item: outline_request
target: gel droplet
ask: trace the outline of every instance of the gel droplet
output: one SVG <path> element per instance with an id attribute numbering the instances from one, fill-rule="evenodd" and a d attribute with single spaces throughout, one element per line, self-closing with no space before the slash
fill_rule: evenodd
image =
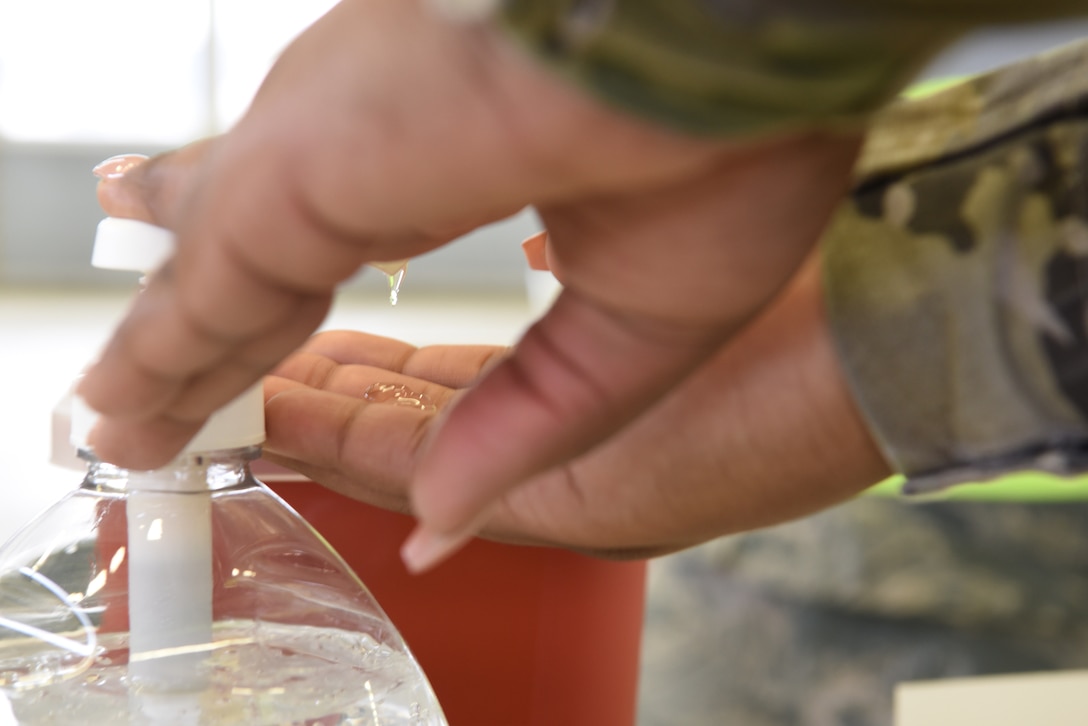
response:
<path id="1" fill-rule="evenodd" d="M 402 384 L 384 383 L 374 383 L 367 387 L 363 394 L 363 399 L 376 403 L 386 403 L 399 406 L 411 407 L 426 413 L 433 413 L 438 409 L 433 401 L 426 395 L 413 391 Z"/>
<path id="2" fill-rule="evenodd" d="M 389 298 L 392 306 L 398 303 L 400 287 L 407 270 L 408 260 L 402 259 L 403 260 L 370 262 L 368 265 L 384 273 L 387 277 L 389 282 L 390 292 Z"/>
<path id="3" fill-rule="evenodd" d="M 399 293 L 402 282 L 406 272 L 406 268 L 403 267 L 393 274 L 388 276 L 390 288 L 389 300 L 391 305 L 396 305 L 399 299 Z"/>

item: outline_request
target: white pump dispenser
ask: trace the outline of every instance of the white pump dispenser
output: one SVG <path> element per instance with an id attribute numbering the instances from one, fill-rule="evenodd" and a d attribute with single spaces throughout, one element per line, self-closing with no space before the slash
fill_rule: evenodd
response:
<path id="1" fill-rule="evenodd" d="M 146 274 L 154 273 L 169 257 L 174 249 L 175 236 L 169 230 L 135 219 L 105 218 L 98 225 L 91 264 L 100 269 L 128 270 Z M 252 387 L 214 414 L 185 448 L 183 453 L 213 451 L 259 445 L 265 440 L 263 393 L 259 384 Z M 75 399 L 72 409 L 71 442 L 78 449 L 86 448 L 87 437 L 98 416 L 80 400 Z"/>
<path id="2" fill-rule="evenodd" d="M 144 690 L 139 709 L 182 724 L 200 717 L 188 694 L 198 693 L 205 685 L 201 663 L 205 655 L 202 646 L 212 641 L 213 617 L 212 600 L 213 566 L 211 498 L 202 495 L 209 489 L 202 467 L 184 466 L 187 456 L 261 445 L 265 438 L 262 389 L 257 384 L 211 417 L 170 466 L 155 471 L 130 473 L 126 512 L 128 539 L 130 678 Z M 99 269 L 128 270 L 146 275 L 158 270 L 174 251 L 175 237 L 169 230 L 135 219 L 107 218 L 98 224 L 91 263 Z M 71 442 L 80 451 L 89 452 L 87 437 L 98 416 L 78 397 L 73 398 Z"/>
<path id="3" fill-rule="evenodd" d="M 153 471 L 128 471 L 97 460 L 86 444 L 96 414 L 83 404 L 73 407 L 71 438 L 88 465 L 83 484 L 18 532 L 0 550 L 0 716 L 6 702 L 19 726 L 153 725 L 363 723 L 387 726 L 445 726 L 445 719 L 425 676 L 396 629 L 355 574 L 314 530 L 251 474 L 264 435 L 261 387 L 255 386 L 213 416 L 184 451 L 167 466 Z M 94 256 L 96 266 L 153 272 L 172 252 L 173 234 L 135 220 L 107 219 L 99 227 Z"/>

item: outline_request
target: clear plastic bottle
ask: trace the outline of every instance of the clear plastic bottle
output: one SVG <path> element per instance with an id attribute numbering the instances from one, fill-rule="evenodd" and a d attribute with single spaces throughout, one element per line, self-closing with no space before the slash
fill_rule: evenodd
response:
<path id="1" fill-rule="evenodd" d="M 391 622 L 348 566 L 293 510 L 250 475 L 249 464 L 259 450 L 251 447 L 184 456 L 167 469 L 133 473 L 91 459 L 82 485 L 17 534 L 0 552 L 0 684 L 18 724 L 50 726 L 97 724 L 370 724 L 419 726 L 446 723 L 427 680 Z M 194 573 L 209 572 L 211 580 L 202 582 Z"/>
<path id="2" fill-rule="evenodd" d="M 169 466 L 153 471 L 128 471 L 97 460 L 84 444 L 79 449 L 88 467 L 81 485 L 10 539 L 0 550 L 0 724 L 80 725 L 355 724 L 374 726 L 443 726 L 446 722 L 428 681 L 395 627 L 350 567 L 303 519 L 249 471 L 263 437 L 262 397 L 255 387 L 217 414 Z M 113 219 L 111 239 L 121 243 L 114 252 L 136 241 L 146 258 L 149 240 L 168 244 L 170 237 L 146 225 Z M 73 412 L 73 442 L 82 443 L 91 418 L 77 406 Z M 132 262 L 115 258 L 113 267 Z"/>

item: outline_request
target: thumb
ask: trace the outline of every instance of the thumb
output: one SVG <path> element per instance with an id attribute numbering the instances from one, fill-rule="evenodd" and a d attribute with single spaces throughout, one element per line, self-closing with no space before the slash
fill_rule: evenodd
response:
<path id="1" fill-rule="evenodd" d="M 412 493 L 415 512 L 423 524 L 406 544 L 402 554 L 410 569 L 420 571 L 461 545 L 481 526 L 492 502 L 510 485 L 584 453 L 616 430 L 669 389 L 716 346 L 719 337 L 691 329 L 679 331 L 663 323 L 618 314 L 601 308 L 571 291 L 564 291 L 546 316 L 528 330 L 515 349 L 452 408 L 427 447 L 417 469 Z"/>
<path id="2" fill-rule="evenodd" d="M 208 157 L 218 140 L 210 137 L 180 148 L 148 158 L 137 154 L 125 154 L 112 157 L 97 165 L 93 171 L 99 179 L 97 195 L 100 206 L 110 216 L 136 219 L 172 229 L 177 229 L 183 203 L 198 172 L 199 166 Z"/>
<path id="3" fill-rule="evenodd" d="M 702 174 L 654 189 L 540 211 L 548 229 L 549 266 L 566 285 L 552 309 L 525 334 L 512 353 L 449 409 L 420 458 L 410 494 L 420 525 L 401 552 L 410 570 L 424 570 L 456 549 L 478 529 L 507 490 L 596 446 L 663 397 L 773 297 L 808 252 L 844 189 L 857 144 L 851 137 L 793 137 L 719 162 Z"/>

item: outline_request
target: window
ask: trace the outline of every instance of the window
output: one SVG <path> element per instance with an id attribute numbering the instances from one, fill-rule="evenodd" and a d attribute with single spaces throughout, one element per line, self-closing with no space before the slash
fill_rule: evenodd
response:
<path id="1" fill-rule="evenodd" d="M 244 111 L 275 57 L 291 39 L 336 3 L 331 0 L 0 0 L 0 282 L 107 284 L 122 280 L 89 267 L 90 238 L 101 213 L 95 201 L 89 169 L 99 160 L 116 153 L 138 151 L 152 154 L 228 128 Z M 516 242 L 540 227 L 532 215 L 523 213 L 510 222 L 487 229 L 412 263 L 411 287 L 475 292 L 520 287 L 524 265 Z M 971 72 L 1083 35 L 1088 29 L 1084 22 L 1066 22 L 985 34 L 948 51 L 929 72 L 941 74 Z"/>
<path id="2" fill-rule="evenodd" d="M 242 114 L 274 60 L 291 39 L 334 5 L 334 0 L 292 0 L 288 2 L 270 3 L 266 0 L 213 0 L 212 17 L 216 74 L 213 81 L 212 95 L 213 115 L 219 129 L 227 128 Z"/>
<path id="3" fill-rule="evenodd" d="M 0 282 L 34 283 L 131 284 L 129 278 L 91 269 L 88 263 L 91 236 L 101 213 L 95 201 L 89 169 L 99 160 L 120 152 L 155 153 L 229 128 L 245 110 L 268 69 L 289 41 L 336 3 L 331 0 L 0 0 Z M 516 242 L 539 227 L 533 216 L 524 214 L 509 222 L 483 231 L 412 264 L 411 289 L 484 290 L 520 288 L 524 265 Z"/>
<path id="4" fill-rule="evenodd" d="M 241 114 L 278 53 L 297 34 L 331 6 L 332 0 L 295 0 L 275 4 L 253 0 L 0 0 L 0 135 L 9 141 L 175 145 L 226 128 Z"/>

